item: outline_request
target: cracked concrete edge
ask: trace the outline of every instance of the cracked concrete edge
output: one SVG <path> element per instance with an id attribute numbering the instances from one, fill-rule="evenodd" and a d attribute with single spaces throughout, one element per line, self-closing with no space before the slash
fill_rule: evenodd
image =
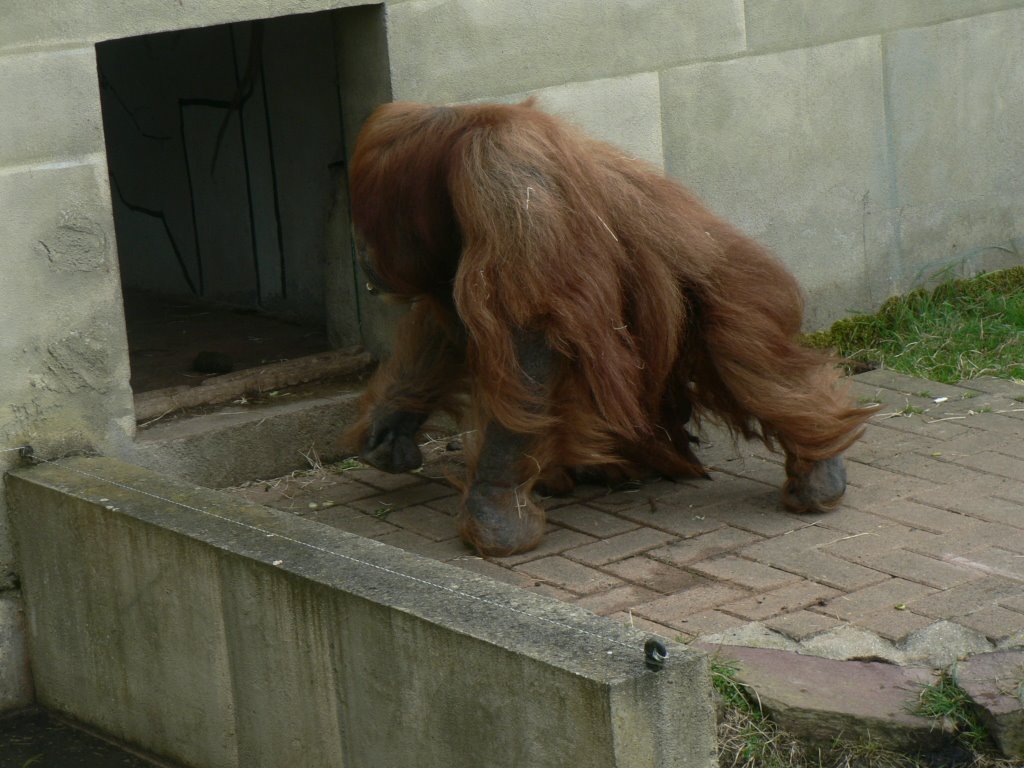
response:
<path id="1" fill-rule="evenodd" d="M 699 638 L 701 642 L 717 645 L 740 646 L 791 651 L 807 655 L 836 660 L 877 660 L 896 665 L 926 667 L 937 670 L 946 669 L 959 660 L 978 654 L 999 650 L 1024 648 L 1024 635 L 1013 636 L 996 645 L 979 632 L 947 620 L 938 620 L 928 626 L 910 633 L 904 640 L 894 643 L 874 633 L 849 625 L 844 625 L 797 641 L 758 622 L 753 622 L 731 630 Z"/>

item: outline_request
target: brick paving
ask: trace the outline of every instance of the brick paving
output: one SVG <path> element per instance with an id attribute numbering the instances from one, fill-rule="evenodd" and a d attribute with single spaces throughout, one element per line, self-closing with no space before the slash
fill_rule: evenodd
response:
<path id="1" fill-rule="evenodd" d="M 392 476 L 367 468 L 305 472 L 228 489 L 249 499 L 555 597 L 675 639 L 703 639 L 757 624 L 798 644 L 852 627 L 896 645 L 929 626 L 946 620 L 984 636 L 993 647 L 1024 644 L 1024 384 L 987 378 L 952 387 L 881 370 L 853 376 L 851 387 L 860 401 L 881 403 L 862 440 L 847 453 L 849 488 L 842 508 L 825 514 L 793 515 L 780 506 L 781 459 L 758 444 L 736 443 L 715 429 L 706 429 L 698 452 L 711 470 L 711 481 L 652 481 L 618 490 L 582 485 L 569 497 L 547 499 L 548 533 L 536 551 L 508 558 L 482 559 L 459 543 L 453 514 L 459 497 L 446 478 L 458 472 L 460 455 L 438 440 L 427 444 L 428 463 L 420 473 Z"/>

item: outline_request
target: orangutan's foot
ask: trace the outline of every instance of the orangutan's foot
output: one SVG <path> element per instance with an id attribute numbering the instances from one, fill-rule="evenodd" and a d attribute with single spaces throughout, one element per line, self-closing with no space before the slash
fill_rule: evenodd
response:
<path id="1" fill-rule="evenodd" d="M 375 417 L 359 456 L 361 460 L 383 471 L 391 473 L 400 473 L 418 469 L 422 464 L 422 454 L 414 439 L 425 419 L 424 415 L 406 412 L 394 412 L 380 417 Z"/>
<path id="2" fill-rule="evenodd" d="M 459 528 L 464 541 L 475 548 L 483 555 L 502 557 L 531 550 L 537 545 L 543 536 L 545 525 L 545 514 L 530 498 L 529 492 L 515 487 L 507 487 L 478 482 L 471 486 L 460 513 Z"/>
<path id="3" fill-rule="evenodd" d="M 838 506 L 846 488 L 846 471 L 844 459 L 841 455 L 813 463 L 807 472 L 801 474 L 795 473 L 788 467 L 789 476 L 783 489 L 783 503 L 786 508 L 795 512 L 818 512 L 831 510 Z"/>

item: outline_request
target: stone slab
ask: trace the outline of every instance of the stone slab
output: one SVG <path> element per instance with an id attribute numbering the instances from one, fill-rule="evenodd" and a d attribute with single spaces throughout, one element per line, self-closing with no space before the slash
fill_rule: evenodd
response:
<path id="1" fill-rule="evenodd" d="M 931 670 L 873 662 L 828 660 L 776 650 L 722 646 L 717 650 L 721 658 L 739 662 L 738 680 L 751 688 L 762 707 L 781 727 L 802 742 L 828 748 L 837 740 L 852 742 L 866 740 L 895 749 L 915 753 L 939 748 L 950 743 L 952 735 L 937 727 L 934 721 L 908 713 L 921 688 L 934 680 Z"/>
<path id="2" fill-rule="evenodd" d="M 1004 753 L 1011 758 L 1024 759 L 1024 651 L 1000 651 L 974 656 L 956 665 L 954 669 L 956 681 L 971 697 L 980 710 L 990 734 Z"/>

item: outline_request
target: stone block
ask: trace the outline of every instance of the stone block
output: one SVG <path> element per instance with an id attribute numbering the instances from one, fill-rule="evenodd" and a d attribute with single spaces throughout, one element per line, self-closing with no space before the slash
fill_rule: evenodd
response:
<path id="1" fill-rule="evenodd" d="M 246 20 L 268 18 L 296 13 L 308 13 L 354 4 L 360 0 L 238 0 L 198 3 L 167 3 L 160 0 L 117 0 L 113 2 L 98 0 L 80 0 L 41 4 L 32 0 L 7 0 L 4 5 L 4 24 L 0 26 L 0 51 L 16 49 L 20 47 L 54 47 L 84 41 L 95 41 Z"/>
<path id="2" fill-rule="evenodd" d="M 1018 129 L 1024 117 L 1024 51 L 1018 42 L 1024 37 L 1024 10 L 1010 10 L 933 26 L 896 32 L 885 39 L 886 83 L 896 179 L 896 205 L 913 207 L 974 200 L 988 196 L 1024 195 L 1024 182 L 1017 170 L 1024 162 L 1024 137 Z"/>
<path id="3" fill-rule="evenodd" d="M 831 0 L 827 4 L 811 0 L 745 0 L 748 43 L 752 50 L 791 48 L 865 36 L 913 26 L 922 26 L 958 18 L 1024 5 L 1020 0 L 902 0 L 898 3 L 887 0 Z"/>
<path id="4" fill-rule="evenodd" d="M 64 161 L 104 150 L 99 101 L 99 86 L 94 48 L 90 47 L 42 51 L 5 56 L 0 72 L 0 101 L 4 106 L 0 116 L 0 167 L 38 162 Z"/>
<path id="5" fill-rule="evenodd" d="M 718 57 L 743 51 L 743 8 L 731 0 L 642 0 L 625 4 L 608 0 L 572 0 L 556 3 L 534 0 L 508 4 L 469 0 L 438 3 L 433 0 L 409 0 L 388 6 L 388 28 L 395 98 L 434 102 L 447 102 L 498 96 L 554 85 L 645 72 L 709 57 Z"/>
<path id="6" fill-rule="evenodd" d="M 634 75 L 571 83 L 519 93 L 497 99 L 503 102 L 518 102 L 532 95 L 536 97 L 538 108 L 567 120 L 585 131 L 588 135 L 615 145 L 629 155 L 645 161 L 660 169 L 664 166 L 659 78 L 656 73 L 641 73 Z"/>
<path id="7" fill-rule="evenodd" d="M 0 172 L 0 231 L 4 231 L 4 333 L 0 341 L 0 356 L 8 362 L 0 374 L 1 409 L 0 432 L 4 447 L 30 441 L 42 456 L 89 447 L 110 447 L 134 431 L 127 346 L 102 154 L 87 162 L 25 167 Z"/>
<path id="8" fill-rule="evenodd" d="M 889 187 L 884 112 L 882 50 L 878 38 L 864 38 L 812 48 L 680 67 L 662 73 L 662 97 L 667 171 L 697 192 L 712 209 L 775 251 L 796 275 L 810 296 L 808 326 L 824 324 L 872 300 L 862 283 L 873 266 L 865 260 L 863 214 L 875 201 L 887 199 Z"/>

